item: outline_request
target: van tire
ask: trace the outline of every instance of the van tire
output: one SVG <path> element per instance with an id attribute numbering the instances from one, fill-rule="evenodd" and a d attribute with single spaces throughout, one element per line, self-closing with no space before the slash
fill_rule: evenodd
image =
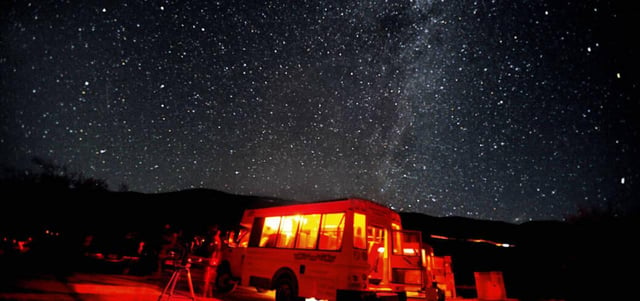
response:
<path id="1" fill-rule="evenodd" d="M 228 264 L 221 263 L 217 268 L 215 280 L 216 293 L 224 295 L 228 294 L 234 291 L 237 285 L 237 281 L 234 280 L 231 274 L 230 268 Z"/>
<path id="2" fill-rule="evenodd" d="M 276 291 L 275 296 L 275 301 L 297 301 L 301 299 L 298 296 L 298 289 L 297 282 L 294 277 L 293 279 L 288 275 L 281 275 L 276 281 L 274 286 Z"/>

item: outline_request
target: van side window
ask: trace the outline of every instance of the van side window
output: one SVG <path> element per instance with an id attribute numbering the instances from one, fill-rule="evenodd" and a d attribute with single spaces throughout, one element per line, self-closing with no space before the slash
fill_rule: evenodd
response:
<path id="1" fill-rule="evenodd" d="M 321 230 L 320 231 L 319 250 L 338 250 L 341 248 L 343 232 L 345 223 L 345 213 L 332 213 L 330 214 L 323 214 Z"/>
<path id="2" fill-rule="evenodd" d="M 298 227 L 301 219 L 301 215 L 297 215 L 293 216 L 286 216 L 282 217 L 282 220 L 280 226 L 276 247 L 281 248 L 293 248 L 298 231 Z"/>
<path id="3" fill-rule="evenodd" d="M 300 229 L 298 234 L 298 238 L 296 244 L 296 248 L 303 249 L 315 249 L 318 237 L 318 233 L 320 225 L 320 214 L 310 214 L 306 215 L 303 215 L 300 222 Z"/>
<path id="4" fill-rule="evenodd" d="M 277 242 L 277 235 L 281 220 L 281 217 L 277 216 L 278 217 L 269 217 L 265 218 L 264 224 L 262 228 L 262 233 L 261 235 L 259 247 L 275 247 Z"/>
<path id="5" fill-rule="evenodd" d="M 259 246 L 262 231 L 264 222 L 264 218 L 262 217 L 256 217 L 253 222 L 253 225 L 251 229 L 248 246 L 252 247 L 256 247 Z"/>
<path id="6" fill-rule="evenodd" d="M 359 213 L 354 213 L 354 248 L 363 249 L 367 249 L 366 232 L 365 234 L 366 224 L 366 215 Z"/>

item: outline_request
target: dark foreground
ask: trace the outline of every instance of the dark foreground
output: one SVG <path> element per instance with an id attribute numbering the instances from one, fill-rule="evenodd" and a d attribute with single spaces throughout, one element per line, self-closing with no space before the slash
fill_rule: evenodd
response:
<path id="1" fill-rule="evenodd" d="M 53 274 L 23 275 L 8 287 L 4 286 L 0 294 L 0 300 L 43 301 L 158 301 L 166 283 L 162 280 L 141 276 L 114 274 L 86 273 L 75 273 L 63 277 Z M 195 300 L 202 301 L 274 301 L 274 292 L 258 293 L 255 289 L 244 287 L 239 287 L 232 293 L 226 296 L 204 297 L 197 291 Z M 181 282 L 179 289 L 170 297 L 164 294 L 162 300 L 191 300 L 185 282 Z M 475 299 L 456 299 L 460 301 L 475 301 Z M 425 299 L 410 299 L 413 301 L 417 301 Z M 508 299 L 512 301 L 517 299 Z"/>
<path id="2" fill-rule="evenodd" d="M 43 300 L 101 301 L 120 300 L 129 301 L 158 300 L 169 281 L 175 270 L 168 269 L 158 273 L 141 275 L 130 273 L 119 264 L 98 265 L 94 262 L 72 260 L 68 257 L 62 256 L 41 257 L 28 254 L 16 254 L 7 256 L 0 256 L 0 300 Z M 191 274 L 197 300 L 259 300 L 261 299 L 244 298 L 242 292 L 238 294 L 242 299 L 236 297 L 216 296 L 203 297 L 203 282 L 202 271 L 198 269 L 193 269 Z M 186 271 L 182 270 L 171 300 L 190 300 Z M 165 294 L 162 300 L 168 300 L 170 296 Z"/>
<path id="3" fill-rule="evenodd" d="M 145 277 L 128 275 L 106 274 L 75 273 L 62 279 L 49 273 L 18 280 L 8 289 L 0 292 L 0 300 L 5 300 L 72 301 L 157 301 L 166 283 Z M 228 296 L 211 297 L 205 298 L 197 292 L 196 296 L 197 300 L 254 301 L 260 301 L 273 300 L 273 293 L 258 293 L 247 288 L 239 288 Z M 170 299 L 172 300 L 191 300 L 186 288 L 180 287 Z M 163 300 L 169 300 L 169 295 L 164 295 Z"/>
<path id="4" fill-rule="evenodd" d="M 14 281 L 0 293 L 0 300 L 68 300 L 72 301 L 85 300 L 134 300 L 138 301 L 149 300 L 157 300 L 161 292 L 158 285 L 136 276 L 102 274 L 75 274 L 63 277 L 52 274 L 40 274 L 25 278 L 17 279 Z"/>
<path id="5" fill-rule="evenodd" d="M 155 277 L 117 274 L 101 273 L 76 272 L 65 275 L 54 273 L 41 272 L 37 273 L 17 273 L 14 278 L 0 285 L 0 300 L 68 301 L 158 301 L 160 296 L 163 296 L 162 300 L 190 300 L 186 277 L 181 278 L 173 295 L 162 295 L 163 290 L 168 282 L 170 275 L 165 275 L 159 278 Z M 202 295 L 201 285 L 194 280 L 197 300 L 254 301 L 260 301 L 273 300 L 273 293 L 258 293 L 254 290 L 246 288 L 238 288 L 231 294 L 227 296 L 210 296 L 206 298 Z"/>

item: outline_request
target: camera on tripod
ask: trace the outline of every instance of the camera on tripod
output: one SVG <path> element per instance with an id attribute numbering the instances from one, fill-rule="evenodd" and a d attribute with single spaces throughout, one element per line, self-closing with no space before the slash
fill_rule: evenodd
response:
<path id="1" fill-rule="evenodd" d="M 174 252 L 174 264 L 178 266 L 182 266 L 183 267 L 191 264 L 192 261 L 191 256 L 190 248 L 188 243 L 186 243 L 179 249 L 177 249 L 171 252 Z"/>
<path id="2" fill-rule="evenodd" d="M 172 250 L 171 253 L 174 258 L 173 263 L 174 270 L 172 275 L 169 281 L 161 294 L 158 298 L 158 301 L 162 301 L 165 296 L 167 296 L 169 301 L 175 295 L 175 291 L 176 285 L 179 281 L 183 273 L 187 276 L 186 280 L 189 287 L 190 296 L 191 300 L 196 301 L 195 293 L 190 269 L 191 263 L 190 249 L 188 245 L 180 250 Z"/>

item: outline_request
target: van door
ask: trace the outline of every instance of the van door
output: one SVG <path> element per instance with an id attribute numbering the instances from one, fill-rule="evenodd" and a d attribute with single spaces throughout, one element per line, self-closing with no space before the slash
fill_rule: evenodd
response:
<path id="1" fill-rule="evenodd" d="M 406 291 L 424 291 L 425 286 L 424 279 L 425 269 L 422 257 L 422 239 L 420 231 L 408 230 L 392 230 L 392 237 L 391 264 L 391 282 L 394 284 L 399 284 L 404 286 Z"/>
<path id="2" fill-rule="evenodd" d="M 374 226 L 368 226 L 367 229 L 367 256 L 369 264 L 369 283 L 372 285 L 382 285 L 388 283 L 388 277 L 384 277 L 388 274 L 388 251 L 386 247 L 386 235 L 387 231 L 386 229 Z"/>

